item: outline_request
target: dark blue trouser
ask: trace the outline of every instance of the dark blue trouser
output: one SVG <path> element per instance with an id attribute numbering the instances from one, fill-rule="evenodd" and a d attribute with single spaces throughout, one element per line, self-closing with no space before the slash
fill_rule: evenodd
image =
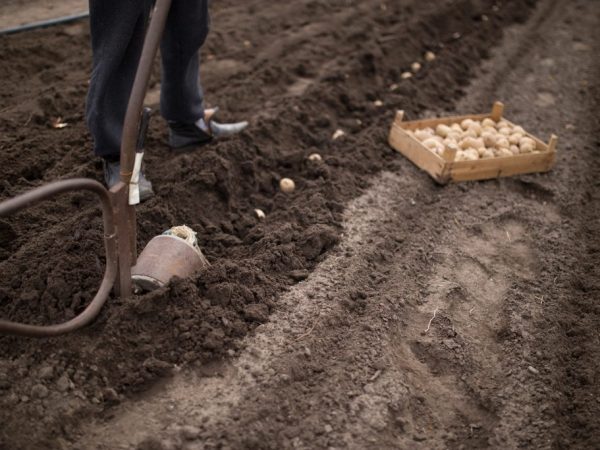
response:
<path id="1" fill-rule="evenodd" d="M 153 4 L 153 0 L 89 0 L 93 61 L 93 67 L 86 105 L 86 120 L 94 141 L 94 150 L 97 156 L 113 158 L 118 157 L 125 113 L 141 52 L 148 17 Z M 199 59 L 198 52 L 208 35 L 209 23 L 208 0 L 173 0 L 161 45 L 162 69 L 161 92 L 161 113 L 166 120 L 193 123 L 203 116 L 203 94 L 199 79 Z"/>

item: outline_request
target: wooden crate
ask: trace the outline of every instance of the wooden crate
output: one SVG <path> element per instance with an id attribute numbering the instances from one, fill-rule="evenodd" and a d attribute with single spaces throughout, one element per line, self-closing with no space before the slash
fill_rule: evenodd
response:
<path id="1" fill-rule="evenodd" d="M 435 129 L 438 124 L 449 125 L 469 118 L 480 121 L 488 117 L 498 122 L 502 117 L 504 106 L 501 102 L 496 102 L 490 114 L 469 115 L 403 122 L 404 111 L 398 111 L 390 131 L 389 138 L 390 145 L 409 159 L 417 166 L 431 175 L 439 184 L 445 184 L 451 181 L 456 182 L 461 181 L 490 179 L 528 173 L 549 171 L 554 165 L 556 158 L 556 152 L 557 136 L 552 135 L 547 144 L 529 133 L 525 134 L 536 142 L 536 152 L 510 156 L 481 159 L 473 161 L 455 161 L 456 150 L 446 148 L 441 156 L 428 149 L 417 139 L 405 131 L 429 127 Z M 513 124 L 505 118 L 506 122 Z"/>

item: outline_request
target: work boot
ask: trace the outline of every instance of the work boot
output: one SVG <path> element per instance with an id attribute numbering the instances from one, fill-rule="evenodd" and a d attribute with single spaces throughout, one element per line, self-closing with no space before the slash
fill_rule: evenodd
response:
<path id="1" fill-rule="evenodd" d="M 109 189 L 116 185 L 120 180 L 120 161 L 111 161 L 103 160 L 103 166 L 105 182 Z M 154 194 L 152 187 L 152 183 L 146 179 L 143 171 L 141 171 L 139 178 L 139 186 L 140 202 L 142 202 L 153 196 Z"/>
<path id="2" fill-rule="evenodd" d="M 187 123 L 172 121 L 168 121 L 169 129 L 169 145 L 173 148 L 180 148 L 192 146 L 200 146 L 209 143 L 215 138 L 231 136 L 240 132 L 245 129 L 248 125 L 247 121 L 226 124 L 217 122 L 211 119 L 219 108 L 205 110 L 204 117 L 193 123 Z"/>

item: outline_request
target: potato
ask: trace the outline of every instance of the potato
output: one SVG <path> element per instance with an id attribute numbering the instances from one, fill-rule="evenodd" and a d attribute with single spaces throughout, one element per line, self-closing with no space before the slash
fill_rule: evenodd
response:
<path id="1" fill-rule="evenodd" d="M 497 131 L 495 127 L 485 126 L 483 126 L 482 129 L 482 134 L 486 132 L 490 133 L 497 134 Z"/>
<path id="2" fill-rule="evenodd" d="M 509 150 L 514 154 L 512 155 L 516 155 L 520 154 L 520 150 L 518 146 L 516 145 L 511 145 L 509 148 Z"/>
<path id="3" fill-rule="evenodd" d="M 481 136 L 484 142 L 485 146 L 490 147 L 494 147 L 496 144 L 497 138 L 497 134 L 494 129 L 494 132 L 486 131 L 483 132 Z"/>
<path id="4" fill-rule="evenodd" d="M 489 118 L 486 118 L 481 121 L 482 128 L 483 127 L 493 127 L 495 130 L 496 123 L 495 121 Z"/>
<path id="5" fill-rule="evenodd" d="M 508 149 L 510 147 L 510 143 L 506 137 L 502 136 L 496 139 L 496 147 L 499 148 L 504 148 Z"/>
<path id="6" fill-rule="evenodd" d="M 460 133 L 453 130 L 447 135 L 448 140 L 449 139 L 452 139 L 458 142 L 459 141 L 462 139 L 462 130 Z"/>
<path id="7" fill-rule="evenodd" d="M 455 161 L 462 161 L 466 160 L 464 151 L 462 150 L 458 150 L 455 157 Z"/>
<path id="8" fill-rule="evenodd" d="M 521 145 L 525 143 L 528 143 L 535 147 L 535 141 L 532 139 L 528 137 L 524 137 L 519 141 L 519 145 Z"/>
<path id="9" fill-rule="evenodd" d="M 508 136 L 511 134 L 512 134 L 512 130 L 510 127 L 506 127 L 506 126 L 498 129 L 498 132 L 503 135 Z"/>
<path id="10" fill-rule="evenodd" d="M 280 186 L 281 190 L 285 193 L 289 193 L 293 192 L 295 188 L 295 184 L 294 181 L 288 178 L 282 178 L 280 181 Z"/>
<path id="11" fill-rule="evenodd" d="M 447 139 L 444 139 L 443 144 L 447 147 L 458 147 L 458 143 L 456 139 L 449 138 L 445 138 Z"/>
<path id="12" fill-rule="evenodd" d="M 473 146 L 472 142 L 475 138 L 468 136 L 469 137 L 465 137 L 459 141 L 459 148 L 463 149 L 461 150 L 465 150 L 468 148 L 473 147 Z"/>
<path id="13" fill-rule="evenodd" d="M 519 146 L 521 153 L 530 153 L 536 150 L 536 144 L 534 140 L 528 137 L 523 137 L 519 142 Z"/>
<path id="14" fill-rule="evenodd" d="M 454 123 L 450 125 L 450 128 L 454 131 L 461 133 L 463 132 L 463 130 L 459 123 Z"/>
<path id="15" fill-rule="evenodd" d="M 422 142 L 424 146 L 435 153 L 439 154 L 443 151 L 444 147 L 444 143 L 437 140 L 438 139 L 435 138 L 439 136 L 435 136 L 427 139 Z"/>
<path id="16" fill-rule="evenodd" d="M 485 159 L 492 158 L 495 156 L 493 150 L 489 148 L 481 148 L 483 149 L 478 149 L 480 157 L 480 158 Z"/>
<path id="17" fill-rule="evenodd" d="M 422 144 L 429 149 L 434 148 L 438 146 L 438 141 L 431 136 L 426 139 L 422 141 Z"/>
<path id="18" fill-rule="evenodd" d="M 469 126 L 468 130 L 474 130 L 478 136 L 480 136 L 482 132 L 482 127 L 480 123 L 475 121 Z"/>
<path id="19" fill-rule="evenodd" d="M 502 119 L 500 121 L 496 123 L 496 127 L 498 130 L 502 128 L 511 128 L 511 126 L 506 120 Z"/>
<path id="20" fill-rule="evenodd" d="M 499 148 L 497 154 L 498 157 L 502 157 L 513 156 L 513 153 L 507 148 Z"/>
<path id="21" fill-rule="evenodd" d="M 464 151 L 465 159 L 468 160 L 478 160 L 479 158 L 479 154 L 477 150 L 473 148 L 469 148 L 465 150 Z"/>
<path id="22" fill-rule="evenodd" d="M 463 137 L 470 137 L 477 138 L 478 136 L 478 135 L 474 129 L 470 128 L 463 132 Z"/>
<path id="23" fill-rule="evenodd" d="M 520 152 L 521 153 L 529 153 L 533 152 L 535 148 L 530 142 L 526 141 L 527 142 L 521 143 L 519 144 Z"/>
<path id="24" fill-rule="evenodd" d="M 469 127 L 473 122 L 473 120 L 471 119 L 464 119 L 460 124 L 463 130 L 467 130 Z"/>
<path id="25" fill-rule="evenodd" d="M 418 129 L 414 131 L 414 135 L 418 140 L 422 141 L 427 139 L 433 136 L 433 133 L 430 133 L 424 129 Z"/>
<path id="26" fill-rule="evenodd" d="M 517 133 L 513 132 L 514 133 L 510 135 L 508 139 L 510 144 L 513 145 L 518 145 L 520 141 L 520 139 L 524 136 L 520 133 Z"/>
<path id="27" fill-rule="evenodd" d="M 261 220 L 265 219 L 266 216 L 264 212 L 260 209 L 254 209 L 254 213 L 257 219 Z"/>
<path id="28" fill-rule="evenodd" d="M 524 135 L 526 134 L 525 130 L 520 126 L 516 126 L 513 128 L 513 132 L 516 133 L 520 133 Z"/>
<path id="29" fill-rule="evenodd" d="M 451 131 L 451 128 L 446 125 L 442 124 L 438 124 L 436 128 L 436 135 L 446 138 Z"/>
<path id="30" fill-rule="evenodd" d="M 320 154 L 316 153 L 313 153 L 308 156 L 308 158 L 309 160 L 315 162 L 322 161 L 322 158 Z"/>

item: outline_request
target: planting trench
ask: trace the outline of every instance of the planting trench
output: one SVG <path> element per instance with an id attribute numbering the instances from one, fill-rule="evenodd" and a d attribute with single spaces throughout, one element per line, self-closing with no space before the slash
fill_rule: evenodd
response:
<path id="1" fill-rule="evenodd" d="M 487 1 L 388 4 L 379 2 L 298 2 L 275 10 L 257 1 L 215 5 L 213 32 L 204 52 L 203 74 L 211 104 L 217 101 L 229 118 L 251 117 L 252 127 L 242 136 L 190 154 L 171 154 L 164 144 L 165 126 L 156 119 L 151 129 L 148 168 L 159 195 L 139 208 L 140 246 L 172 224 L 185 223 L 195 228 L 213 266 L 192 280 L 181 280 L 160 291 L 125 302 L 113 298 L 93 326 L 69 336 L 43 341 L 0 339 L 1 444 L 8 448 L 79 448 L 178 447 L 280 448 L 284 447 L 417 448 L 594 446 L 597 435 L 597 308 L 592 302 L 598 288 L 597 207 L 597 119 L 589 113 L 598 102 L 594 4 L 584 2 L 541 1 L 526 24 L 511 28 L 502 42 L 502 29 L 532 12 L 521 2 L 508 2 L 498 9 Z M 99 177 L 99 165 L 90 159 L 82 114 L 89 58 L 85 25 L 79 24 L 0 40 L 1 74 L 1 199 L 57 178 L 79 176 Z M 77 193 L 0 223 L 0 311 L 4 317 L 41 323 L 77 313 L 91 297 L 102 272 L 101 223 L 93 201 Z M 402 108 L 412 117 L 429 113 L 486 111 L 498 97 L 508 103 L 508 116 L 545 138 L 551 131 L 562 135 L 557 170 L 547 175 L 440 187 L 388 148 L 385 137 L 395 109 Z M 439 57 L 409 81 L 400 82 L 400 73 L 429 48 Z M 500 45 L 493 58 L 484 64 L 460 104 L 454 103 L 491 45 Z M 280 176 L 294 177 L 299 189 L 289 197 L 276 191 Z M 70 124 L 65 130 L 51 130 L 46 123 L 58 115 Z M 304 158 L 314 150 L 324 155 L 324 163 L 312 164 Z M 267 220 L 259 223 L 251 214 L 256 206 L 267 211 Z M 337 127 L 348 132 L 341 140 L 329 139 Z M 576 149 L 589 158 L 573 156 Z"/>

